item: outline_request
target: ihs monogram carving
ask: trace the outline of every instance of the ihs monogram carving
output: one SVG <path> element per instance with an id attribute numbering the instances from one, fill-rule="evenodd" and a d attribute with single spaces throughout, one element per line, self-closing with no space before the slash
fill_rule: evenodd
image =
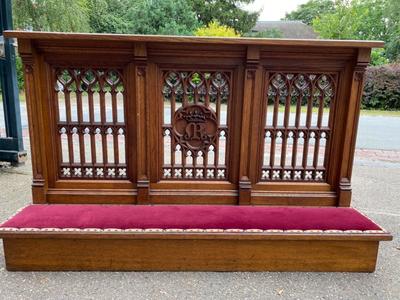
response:
<path id="1" fill-rule="evenodd" d="M 206 151 L 210 145 L 215 144 L 218 128 L 218 120 L 214 110 L 205 106 L 195 104 L 179 108 L 174 115 L 173 122 L 173 132 L 176 142 L 180 144 L 185 149 L 195 151 Z"/>

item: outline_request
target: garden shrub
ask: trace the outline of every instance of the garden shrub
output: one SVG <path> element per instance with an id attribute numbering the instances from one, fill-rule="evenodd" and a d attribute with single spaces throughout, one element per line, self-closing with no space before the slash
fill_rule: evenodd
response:
<path id="1" fill-rule="evenodd" d="M 367 109 L 396 110 L 400 110 L 400 64 L 390 64 L 379 66 L 368 67 L 365 76 L 365 84 L 362 102 L 362 108 Z"/>
<path id="2" fill-rule="evenodd" d="M 240 37 L 240 35 L 236 33 L 234 29 L 230 27 L 223 25 L 222 25 L 217 21 L 213 21 L 206 26 L 204 26 L 199 28 L 195 31 L 195 35 L 198 36 L 205 36 L 212 37 L 210 36 L 225 37 Z"/>
<path id="3" fill-rule="evenodd" d="M 23 66 L 21 58 L 18 56 L 16 56 L 16 69 L 17 75 L 18 89 L 20 90 L 24 90 L 24 81 Z"/>

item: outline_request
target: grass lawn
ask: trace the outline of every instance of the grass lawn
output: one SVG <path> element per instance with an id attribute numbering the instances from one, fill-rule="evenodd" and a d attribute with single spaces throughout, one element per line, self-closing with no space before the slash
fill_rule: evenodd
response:
<path id="1" fill-rule="evenodd" d="M 363 115 L 372 116 L 381 116 L 396 117 L 400 117 L 400 111 L 392 111 L 374 110 L 361 110 L 361 114 Z"/>
<path id="2" fill-rule="evenodd" d="M 370 110 L 362 109 L 361 111 L 361 115 L 372 116 L 379 116 L 396 117 L 400 117 L 400 110 L 391 111 L 379 110 Z M 295 106 L 291 106 L 290 108 L 290 112 L 294 113 L 296 111 L 296 107 Z M 279 110 L 280 112 L 284 112 L 285 108 L 282 104 L 280 107 L 279 105 Z M 307 107 L 303 106 L 301 107 L 302 113 L 306 113 Z M 316 113 L 318 112 L 318 108 L 313 108 L 313 112 Z M 329 108 L 324 108 L 324 113 L 328 112 Z M 269 109 L 273 109 L 273 106 L 269 106 Z"/>

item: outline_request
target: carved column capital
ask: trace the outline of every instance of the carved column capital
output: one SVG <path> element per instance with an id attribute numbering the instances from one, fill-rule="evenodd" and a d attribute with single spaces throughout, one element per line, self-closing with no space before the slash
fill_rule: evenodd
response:
<path id="1" fill-rule="evenodd" d="M 140 66 L 138 66 L 137 71 L 137 75 L 141 77 L 145 77 L 146 75 L 146 66 L 144 65 Z"/>
<path id="2" fill-rule="evenodd" d="M 364 75 L 365 71 L 369 64 L 365 62 L 358 62 L 354 68 L 354 79 L 359 82 L 363 81 L 364 77 Z"/>
<path id="3" fill-rule="evenodd" d="M 365 75 L 364 71 L 355 71 L 354 76 L 355 80 L 359 82 L 363 81 L 364 77 L 364 73 Z"/>
<path id="4" fill-rule="evenodd" d="M 250 80 L 255 78 L 255 75 L 256 71 L 257 70 L 248 68 L 246 74 L 247 74 L 246 78 Z"/>
<path id="5" fill-rule="evenodd" d="M 24 66 L 24 71 L 27 73 L 32 73 L 33 71 L 34 64 L 33 55 L 29 54 L 21 54 L 21 59 Z"/>

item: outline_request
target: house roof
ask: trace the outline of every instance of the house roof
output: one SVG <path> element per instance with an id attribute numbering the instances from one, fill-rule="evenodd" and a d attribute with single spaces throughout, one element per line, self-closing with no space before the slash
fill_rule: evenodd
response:
<path id="1" fill-rule="evenodd" d="M 253 26 L 252 32 L 261 32 L 267 30 L 275 29 L 279 30 L 282 34 L 283 39 L 284 38 L 307 39 L 319 38 L 318 36 L 313 30 L 311 26 L 305 24 L 301 21 L 258 21 L 254 27 Z"/>

